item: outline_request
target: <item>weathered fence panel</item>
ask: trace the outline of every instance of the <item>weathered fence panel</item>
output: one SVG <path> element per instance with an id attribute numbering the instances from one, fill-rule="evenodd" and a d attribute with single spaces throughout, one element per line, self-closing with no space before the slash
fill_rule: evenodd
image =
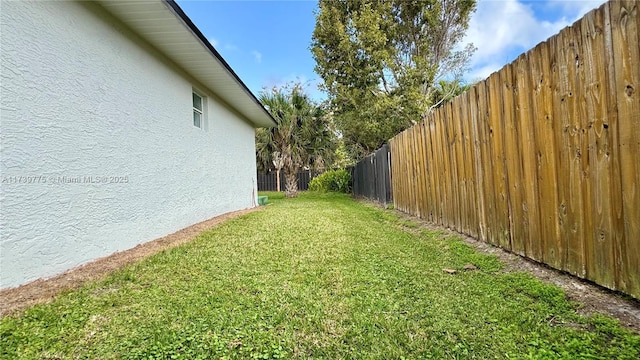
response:
<path id="1" fill-rule="evenodd" d="M 391 203 L 392 199 L 390 172 L 390 157 L 388 144 L 363 159 L 355 165 L 352 169 L 353 194 L 357 196 L 361 196 L 384 204 Z"/>
<path id="2" fill-rule="evenodd" d="M 399 134 L 390 141 L 393 199 L 396 208 L 608 287 L 640 298 L 640 56 L 639 1 L 611 1 L 523 55 L 432 114 L 424 121 Z"/>

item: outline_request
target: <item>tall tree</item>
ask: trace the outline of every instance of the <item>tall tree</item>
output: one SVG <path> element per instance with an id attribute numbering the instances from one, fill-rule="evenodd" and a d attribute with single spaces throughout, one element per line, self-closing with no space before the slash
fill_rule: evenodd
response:
<path id="1" fill-rule="evenodd" d="M 367 153 L 373 151 L 398 132 L 423 118 L 431 109 L 434 85 L 443 78 L 456 79 L 461 76 L 474 49 L 471 44 L 462 48 L 460 43 L 468 26 L 469 19 L 476 6 L 476 0 L 383 0 L 375 1 L 353 0 L 320 0 L 311 49 L 316 62 L 316 70 L 323 80 L 323 88 L 327 91 L 338 129 L 342 132 L 346 145 L 354 152 Z"/>
<path id="2" fill-rule="evenodd" d="M 312 169 L 321 169 L 331 164 L 337 145 L 335 131 L 322 107 L 311 100 L 304 92 L 299 84 L 293 84 L 263 92 L 259 96 L 260 100 L 273 116 L 277 124 L 274 128 L 256 130 L 256 155 L 258 166 L 261 170 L 284 170 L 285 178 L 285 193 L 287 197 L 297 197 L 297 174 L 303 166 Z"/>

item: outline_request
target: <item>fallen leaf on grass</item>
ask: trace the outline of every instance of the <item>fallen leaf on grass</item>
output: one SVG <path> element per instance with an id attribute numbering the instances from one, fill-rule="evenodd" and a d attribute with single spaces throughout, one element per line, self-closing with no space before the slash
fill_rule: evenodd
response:
<path id="1" fill-rule="evenodd" d="M 443 272 L 445 272 L 450 274 L 454 274 L 457 273 L 457 270 L 445 268 L 444 267 Z"/>

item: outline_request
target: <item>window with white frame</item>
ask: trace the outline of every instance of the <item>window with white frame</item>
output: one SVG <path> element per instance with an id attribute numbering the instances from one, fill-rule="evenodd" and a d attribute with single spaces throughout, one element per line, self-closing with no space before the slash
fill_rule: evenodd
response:
<path id="1" fill-rule="evenodd" d="M 198 128 L 202 129 L 204 124 L 204 98 L 200 95 L 193 91 L 193 125 Z"/>

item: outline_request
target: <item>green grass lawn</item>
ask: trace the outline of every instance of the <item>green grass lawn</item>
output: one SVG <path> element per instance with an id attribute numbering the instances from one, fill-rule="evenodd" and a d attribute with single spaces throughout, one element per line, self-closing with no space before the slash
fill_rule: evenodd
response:
<path id="1" fill-rule="evenodd" d="M 393 212 L 365 206 L 341 194 L 302 194 L 298 199 L 286 200 L 279 194 L 270 193 L 267 208 L 227 222 L 198 236 L 192 243 L 163 252 L 114 273 L 104 280 L 59 296 L 53 303 L 35 306 L 18 315 L 0 320 L 0 352 L 3 359 L 29 358 L 238 359 L 304 358 L 325 359 L 449 359 L 456 358 L 595 359 L 640 359 L 640 338 L 603 316 L 585 317 L 575 314 L 576 304 L 568 303 L 561 289 L 541 282 L 524 273 L 503 273 L 496 257 L 478 254 L 460 240 L 406 225 Z M 462 271 L 464 264 L 475 264 L 479 270 Z M 444 273 L 443 268 L 458 269 L 456 274 Z"/>

